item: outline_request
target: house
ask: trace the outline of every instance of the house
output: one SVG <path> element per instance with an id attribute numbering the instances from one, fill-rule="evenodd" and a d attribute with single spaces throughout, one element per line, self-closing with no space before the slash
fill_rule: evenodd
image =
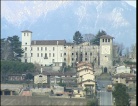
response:
<path id="1" fill-rule="evenodd" d="M 78 63 L 77 66 L 77 79 L 78 87 L 82 87 L 83 89 L 83 90 L 87 88 L 88 90 L 89 88 L 89 93 L 87 94 L 92 95 L 94 92 L 95 94 L 95 77 L 93 69 L 91 64 L 87 62 L 80 62 L 82 63 Z"/>
<path id="2" fill-rule="evenodd" d="M 37 74 L 39 75 L 35 75 L 34 78 L 34 84 L 40 84 L 38 83 L 44 84 L 45 83 L 46 85 L 47 81 L 47 76 L 43 74 Z"/>
<path id="3" fill-rule="evenodd" d="M 77 86 L 76 78 L 74 77 L 62 77 L 61 80 L 62 83 L 65 83 L 67 87 L 76 86 Z"/>
<path id="4" fill-rule="evenodd" d="M 126 85 L 127 86 L 136 85 L 136 75 L 128 73 L 120 73 L 115 75 L 114 75 L 112 80 L 113 84 L 117 83 L 121 83 Z"/>
<path id="5" fill-rule="evenodd" d="M 63 82 L 67 82 L 67 85 L 69 81 L 69 84 L 71 80 L 72 82 L 72 78 L 74 80 L 76 76 L 76 73 L 74 72 L 67 72 L 63 73 L 63 72 L 49 71 L 44 71 L 40 74 L 36 74 L 34 77 L 34 83 L 36 84 L 41 83 L 45 83 L 49 86 L 52 86 L 60 83 L 62 80 L 63 78 Z M 69 79 L 68 81 L 66 80 Z"/>
<path id="6" fill-rule="evenodd" d="M 131 68 L 127 66 L 123 65 L 124 66 L 120 66 L 116 67 L 115 72 L 115 74 L 124 73 L 131 73 Z"/>
<path id="7" fill-rule="evenodd" d="M 12 74 L 8 75 L 8 81 L 24 81 L 25 79 L 26 74 Z"/>

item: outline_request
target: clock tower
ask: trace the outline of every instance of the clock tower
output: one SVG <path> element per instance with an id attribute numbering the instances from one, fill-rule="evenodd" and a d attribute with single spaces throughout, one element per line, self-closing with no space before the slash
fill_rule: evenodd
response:
<path id="1" fill-rule="evenodd" d="M 102 35 L 100 38 L 100 66 L 103 67 L 103 68 L 106 73 L 109 67 L 110 69 L 113 65 L 113 52 L 112 54 L 113 48 L 113 37 L 112 37 L 108 35 Z"/>

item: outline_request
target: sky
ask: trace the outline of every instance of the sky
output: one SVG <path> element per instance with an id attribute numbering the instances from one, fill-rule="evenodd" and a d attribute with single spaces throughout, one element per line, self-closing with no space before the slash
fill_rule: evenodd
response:
<path id="1" fill-rule="evenodd" d="M 126 1 L 127 3 L 135 7 L 136 7 L 136 1 L 134 0 L 129 0 L 131 1 Z"/>

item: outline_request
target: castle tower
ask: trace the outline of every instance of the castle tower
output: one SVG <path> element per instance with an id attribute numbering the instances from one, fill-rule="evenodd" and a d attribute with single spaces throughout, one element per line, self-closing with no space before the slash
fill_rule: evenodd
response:
<path id="1" fill-rule="evenodd" d="M 26 31 L 21 31 L 22 33 L 22 49 L 24 50 L 24 54 L 21 60 L 23 62 L 31 62 L 31 44 L 32 36 L 32 32 L 28 30 L 24 30 Z"/>
<path id="2" fill-rule="evenodd" d="M 102 35 L 100 38 L 100 66 L 103 67 L 103 71 L 106 72 L 107 72 L 109 67 L 110 69 L 113 65 L 113 52 L 112 54 L 113 50 L 113 37 L 112 37 L 108 35 Z"/>

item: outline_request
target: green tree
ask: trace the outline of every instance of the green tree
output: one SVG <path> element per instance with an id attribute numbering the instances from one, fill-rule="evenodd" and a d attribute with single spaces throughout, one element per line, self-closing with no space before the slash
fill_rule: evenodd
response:
<path id="1" fill-rule="evenodd" d="M 130 101 L 130 97 L 128 93 L 127 94 L 127 89 L 126 85 L 119 83 L 114 85 L 116 86 L 115 87 L 113 93 L 113 97 L 115 98 L 115 102 L 116 106 L 130 106 L 129 99 Z"/>
<path id="2" fill-rule="evenodd" d="M 78 45 L 79 44 L 83 42 L 83 38 L 80 32 L 78 31 L 76 31 L 74 36 L 73 37 L 73 42 Z"/>
<path id="3" fill-rule="evenodd" d="M 19 37 L 16 35 L 12 36 L 14 37 L 8 37 L 7 39 L 10 43 L 11 49 L 14 51 L 12 51 L 14 55 L 13 61 L 14 60 L 21 60 L 19 59 L 23 56 L 21 55 L 25 52 L 21 49 L 21 42 L 19 41 Z"/>
<path id="4" fill-rule="evenodd" d="M 100 37 L 103 35 L 107 35 L 107 34 L 105 31 L 101 30 L 101 31 L 99 30 L 94 39 L 91 40 L 91 43 L 96 45 L 100 45 Z"/>
<path id="5" fill-rule="evenodd" d="M 34 77 L 31 73 L 27 73 L 25 77 L 25 79 L 30 80 L 34 78 Z"/>

